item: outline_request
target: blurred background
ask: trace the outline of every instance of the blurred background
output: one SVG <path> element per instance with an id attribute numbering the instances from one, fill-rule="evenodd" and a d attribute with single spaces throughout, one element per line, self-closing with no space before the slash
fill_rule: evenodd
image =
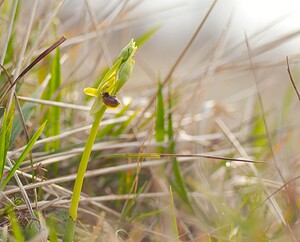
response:
<path id="1" fill-rule="evenodd" d="M 156 34 L 141 48 L 137 54 L 138 59 L 135 74 L 126 89 L 132 95 L 154 84 L 158 75 L 164 78 L 181 53 L 205 15 L 211 5 L 212 1 L 157 1 L 77 1 L 50 1 L 46 3 L 39 3 L 41 15 L 51 8 L 59 8 L 57 23 L 58 35 L 66 35 L 69 39 L 63 46 L 66 54 L 68 49 L 75 50 L 67 60 L 72 71 L 72 66 L 80 66 L 73 74 L 79 79 L 84 77 L 88 73 L 100 69 L 104 65 L 110 64 L 122 46 L 132 38 L 136 39 L 152 28 L 160 26 Z M 268 85 L 268 72 L 276 72 L 287 80 L 285 60 L 285 56 L 298 57 L 300 14 L 300 2 L 295 0 L 281 1 L 273 1 L 269 0 L 259 1 L 242 0 L 242 1 L 227 0 L 218 2 L 191 47 L 187 52 L 173 75 L 175 80 L 189 86 L 201 81 L 201 77 L 208 67 L 212 69 L 217 69 L 223 80 L 212 80 L 205 84 L 212 87 L 213 93 L 208 94 L 214 99 L 218 97 L 222 99 L 227 96 L 253 85 L 253 77 L 243 77 L 243 70 L 249 68 L 249 60 L 245 40 L 246 35 L 249 39 L 249 43 L 253 53 L 253 62 L 266 64 L 259 69 L 264 73 L 258 72 L 259 80 Z M 273 79 L 273 86 L 286 86 L 287 82 L 281 79 L 278 83 Z M 275 69 L 269 70 L 267 65 L 276 65 Z M 229 66 L 233 68 L 228 79 Z M 25 5 L 30 9 L 31 4 L 26 1 Z"/>
<path id="2" fill-rule="evenodd" d="M 272 135 L 271 146 L 281 141 L 283 133 L 292 128 L 292 136 L 297 140 L 298 127 L 300 115 L 296 115 L 300 107 L 288 76 L 286 59 L 289 55 L 290 66 L 296 83 L 299 78 L 299 66 L 300 2 L 291 0 L 283 1 L 219 0 L 216 4 L 190 47 L 172 73 L 173 88 L 178 100 L 175 114 L 180 121 L 178 135 L 183 139 L 196 139 L 200 136 L 216 131 L 214 117 L 221 115 L 229 128 L 237 128 L 246 137 L 251 127 L 242 125 L 262 115 Z M 147 1 L 94 1 L 88 0 L 66 1 L 37 1 L 29 0 L 22 3 L 18 34 L 20 38 L 34 6 L 36 7 L 35 22 L 38 37 L 36 54 L 64 34 L 69 39 L 61 45 L 62 56 L 62 84 L 65 89 L 64 101 L 80 105 L 85 103 L 84 87 L 93 85 L 105 67 L 110 66 L 120 51 L 131 38 L 138 39 L 153 28 L 158 28 L 154 35 L 140 47 L 136 55 L 136 64 L 133 74 L 120 95 L 124 103 L 127 97 L 133 101 L 133 108 L 146 107 L 150 98 L 156 93 L 158 80 L 164 81 L 212 5 L 213 1 Z M 289 146 L 288 158 L 284 150 L 282 156 L 292 160 L 298 149 L 293 143 Z M 202 152 L 208 148 L 196 145 L 194 151 L 188 148 L 188 152 Z M 149 112 L 155 112 L 155 106 L 151 106 Z M 246 37 L 250 45 L 247 50 Z"/>
<path id="3" fill-rule="evenodd" d="M 277 108 L 282 104 L 286 89 L 291 85 L 286 69 L 286 56 L 290 57 L 291 68 L 297 78 L 297 67 L 300 26 L 300 2 L 295 0 L 281 1 L 264 0 L 260 1 L 241 0 L 218 1 L 197 37 L 172 75 L 174 80 L 182 91 L 181 96 L 186 101 L 186 105 L 196 112 L 205 109 L 206 102 L 211 100 L 220 101 L 226 104 L 232 104 L 235 110 L 245 110 L 245 103 L 256 100 L 256 90 L 255 77 L 267 109 L 282 110 Z M 136 98 L 142 93 L 147 96 L 147 90 L 156 89 L 157 77 L 164 79 L 189 41 L 206 14 L 211 5 L 212 1 L 99 1 L 78 1 L 47 1 L 47 3 L 39 3 L 39 14 L 44 15 L 49 8 L 57 9 L 56 27 L 58 35 L 66 35 L 69 39 L 61 46 L 66 56 L 65 65 L 69 67 L 64 70 L 66 76 L 70 75 L 79 82 L 92 83 L 105 65 L 110 65 L 120 49 L 132 38 L 137 39 L 152 28 L 160 27 L 153 37 L 139 49 L 136 57 L 137 63 L 134 73 L 123 94 Z M 252 54 L 253 65 L 252 70 L 244 36 L 247 36 Z M 30 4 L 24 2 L 30 12 Z M 192 102 L 187 98 L 193 96 Z"/>
<path id="4" fill-rule="evenodd" d="M 123 105 L 121 110 L 107 110 L 104 120 L 108 123 L 119 118 L 129 118 L 100 131 L 89 167 L 90 171 L 107 167 L 121 167 L 119 171 L 87 179 L 84 192 L 90 196 L 125 195 L 132 192 L 125 180 L 134 179 L 134 169 L 122 170 L 123 166 L 130 165 L 131 159 L 111 159 L 108 155 L 120 153 L 161 152 L 161 144 L 167 154 L 171 142 L 175 141 L 175 154 L 206 154 L 233 157 L 251 158 L 266 163 L 257 165 L 191 157 L 187 160 L 178 158 L 183 180 L 177 179 L 172 161 L 161 165 L 160 170 L 148 160 L 149 168 L 143 169 L 140 179 L 148 182 L 144 192 L 166 192 L 169 197 L 169 184 L 182 183 L 192 201 L 184 200 L 177 192 L 176 215 L 186 233 L 198 236 L 211 234 L 217 238 L 231 239 L 241 231 L 245 237 L 255 234 L 251 241 L 271 241 L 255 237 L 261 234 L 266 238 L 276 237 L 281 241 L 294 241 L 299 233 L 299 192 L 297 188 L 298 177 L 290 187 L 282 189 L 289 180 L 299 176 L 299 140 L 300 104 L 288 74 L 286 57 L 289 58 L 290 69 L 296 85 L 300 87 L 300 48 L 300 1 L 294 0 L 277 1 L 267 0 L 218 0 L 205 20 L 214 1 L 202 0 L 143 0 L 50 0 L 46 1 L 28 0 L 19 2 L 18 17 L 13 23 L 12 33 L 5 63 L 9 73 L 15 73 L 17 63 L 24 69 L 33 59 L 63 35 L 68 39 L 60 46 L 61 84 L 47 96 L 49 84 L 41 96 L 30 102 L 37 103 L 27 122 L 32 131 L 48 117 L 46 137 L 53 138 L 62 137 L 55 152 L 41 148 L 36 155 L 48 169 L 46 179 L 59 178 L 75 173 L 88 131 L 88 126 L 93 120 L 88 111 L 93 99 L 87 99 L 83 91 L 85 87 L 94 86 L 100 79 L 104 69 L 111 66 L 121 49 L 133 38 L 137 40 L 150 31 L 156 30 L 152 36 L 139 47 L 135 57 L 136 65 L 130 79 L 118 96 Z M 154 232 L 165 234 L 171 224 L 163 220 L 165 209 L 170 203 L 163 197 L 156 196 L 151 201 L 140 199 L 133 213 L 159 211 L 157 218 L 154 212 L 137 222 L 147 232 L 150 221 Z M 30 97 L 43 84 L 49 82 L 54 52 L 46 58 L 24 76 L 23 84 L 17 95 Z M 166 127 L 171 123 L 175 133 L 170 139 L 164 129 L 163 140 L 155 139 L 157 116 L 158 82 L 166 82 L 161 92 L 166 111 L 163 122 Z M 123 209 L 117 199 L 110 203 L 105 200 L 99 207 L 85 206 L 91 212 L 103 210 L 103 204 L 110 208 L 104 210 L 115 219 L 108 216 L 109 223 L 114 227 Z M 19 1 L 15 0 L 10 2 L 0 1 L 3 7 L 1 46 L 8 42 L 7 33 L 12 8 Z M 62 102 L 58 120 L 51 120 L 51 112 L 46 115 L 40 99 Z M 30 33 L 26 47 L 21 58 L 22 48 L 26 33 Z M 276 212 L 267 201 L 274 196 Z M 62 185 L 71 189 L 74 181 L 69 180 Z M 194 207 L 193 213 L 187 210 L 187 204 Z M 51 132 L 51 127 L 61 125 L 58 130 Z M 22 168 L 30 169 L 28 160 Z M 57 163 L 56 171 L 49 164 Z M 13 151 L 16 158 L 21 151 Z M 186 50 L 194 34 L 195 38 Z M 50 103 L 50 111 L 56 104 Z M 7 77 L 1 76 L 4 83 Z M 70 108 L 68 104 L 78 105 Z M 51 198 L 57 199 L 52 193 Z"/>

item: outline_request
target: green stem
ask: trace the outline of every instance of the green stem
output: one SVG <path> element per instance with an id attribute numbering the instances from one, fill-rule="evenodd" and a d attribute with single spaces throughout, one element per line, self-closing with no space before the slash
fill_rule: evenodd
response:
<path id="1" fill-rule="evenodd" d="M 92 149 L 98 130 L 101 121 L 105 111 L 106 111 L 106 106 L 103 105 L 101 109 L 95 114 L 95 118 L 84 150 L 82 155 L 77 174 L 73 191 L 71 203 L 69 213 L 69 219 L 68 219 L 66 228 L 64 241 L 73 241 L 73 237 L 75 228 L 75 224 L 77 217 L 77 213 L 80 197 L 82 187 L 85 173 L 86 171 L 89 159 Z"/>

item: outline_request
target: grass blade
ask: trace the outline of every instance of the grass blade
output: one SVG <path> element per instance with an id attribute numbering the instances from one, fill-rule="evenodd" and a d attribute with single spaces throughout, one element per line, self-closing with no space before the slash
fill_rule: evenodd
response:
<path id="1" fill-rule="evenodd" d="M 0 174 L 0 179 L 2 179 L 4 168 L 6 156 L 5 154 L 6 140 L 6 135 L 7 117 L 5 110 L 4 113 L 2 125 L 0 141 Z"/>
<path id="2" fill-rule="evenodd" d="M 140 213 L 132 219 L 130 220 L 133 221 L 141 220 L 141 219 L 153 216 L 158 215 L 163 211 L 161 210 L 155 210 L 150 212 L 144 213 Z"/>
<path id="3" fill-rule="evenodd" d="M 44 129 L 47 121 L 45 121 L 36 132 L 30 140 L 28 144 L 24 150 L 7 176 L 0 186 L 0 190 L 4 190 L 3 189 L 7 184 L 10 180 L 11 178 L 24 160 L 32 148 L 34 144 L 37 140 Z"/>
<path id="4" fill-rule="evenodd" d="M 9 214 L 9 218 L 13 233 L 16 240 L 17 241 L 21 242 L 25 241 L 25 239 L 22 233 L 20 225 L 18 221 L 14 212 L 15 211 L 11 211 Z"/>
<path id="5" fill-rule="evenodd" d="M 142 45 L 156 33 L 156 31 L 158 31 L 162 25 L 159 25 L 151 29 L 141 36 L 136 42 L 137 47 L 141 46 Z"/>
<path id="6" fill-rule="evenodd" d="M 175 213 L 174 199 L 173 198 L 172 188 L 170 185 L 170 202 L 172 214 L 172 227 L 171 225 L 173 233 L 174 234 L 173 241 L 179 241 L 177 242 L 181 241 L 179 239 L 179 234 L 178 230 L 177 221 Z"/>
<path id="7" fill-rule="evenodd" d="M 120 220 L 123 221 L 124 221 L 125 218 L 131 213 L 134 206 L 135 205 L 137 200 L 139 196 L 144 190 L 147 184 L 146 181 L 138 190 L 135 197 L 131 199 L 128 199 L 125 204 L 122 212 Z"/>
<path id="8" fill-rule="evenodd" d="M 60 52 L 59 48 L 57 48 L 52 62 L 51 77 L 49 84 L 49 87 L 46 92 L 46 99 L 51 100 L 52 96 L 56 93 L 60 86 L 61 82 L 60 58 Z M 51 107 L 48 112 L 48 116 L 47 118 L 49 125 L 50 123 L 49 129 L 47 129 L 47 136 L 49 137 L 57 135 L 60 133 L 60 118 L 61 108 L 59 107 Z M 60 148 L 60 141 L 59 139 L 52 142 L 46 144 L 45 149 L 46 147 L 46 151 L 57 150 Z M 54 100 L 57 101 L 61 101 L 61 95 L 57 95 L 59 96 Z"/>
<path id="9" fill-rule="evenodd" d="M 26 67 L 14 81 L 11 85 L 4 93 L 0 99 L 0 103 L 2 103 L 4 99 L 11 89 L 20 81 L 22 77 L 38 63 L 56 48 L 63 43 L 66 39 L 64 36 L 62 37 L 48 48 L 43 52 L 30 64 Z"/>
<path id="10" fill-rule="evenodd" d="M 266 131 L 264 121 L 262 116 L 257 116 L 259 117 L 255 119 L 252 130 L 251 137 L 258 137 L 254 140 L 253 141 L 253 146 L 262 148 L 263 151 L 268 150 L 268 140 L 266 136 Z M 255 105 L 254 116 L 259 115 L 260 111 L 259 105 L 257 104 Z M 262 154 L 259 153 L 255 155 L 255 158 L 258 159 Z"/>
<path id="11" fill-rule="evenodd" d="M 158 85 L 157 100 L 156 111 L 155 130 L 155 140 L 158 142 L 164 142 L 165 131 L 164 122 L 164 117 L 165 113 L 163 99 L 162 89 L 162 85 L 160 81 L 159 80 Z M 164 147 L 161 147 L 161 146 L 157 148 L 158 153 L 163 153 L 164 151 Z"/>
<path id="12" fill-rule="evenodd" d="M 5 148 L 6 152 L 9 150 L 9 146 L 12 133 L 13 125 L 14 121 L 15 107 L 15 101 L 13 100 L 8 113 L 7 120 L 6 135 L 6 139 L 5 137 L 6 143 L 5 142 L 6 147 Z M 6 153 L 5 152 L 5 154 L 6 157 Z"/>
<path id="13" fill-rule="evenodd" d="M 180 166 L 175 156 L 173 159 L 173 172 L 175 179 L 174 181 L 171 181 L 175 189 L 175 191 L 184 203 L 189 207 L 192 212 L 193 208 L 188 197 L 185 185 L 182 176 L 180 172 Z M 168 127 L 167 131 L 169 143 L 169 153 L 171 154 L 175 154 L 175 144 L 174 135 L 173 124 L 172 113 L 171 111 L 173 107 L 173 97 L 171 91 L 171 87 L 172 81 L 169 82 L 168 100 L 169 98 L 168 109 Z"/>
<path id="14" fill-rule="evenodd" d="M 0 147 L 0 180 L 2 180 L 3 172 L 4 172 L 4 168 L 6 157 L 7 152 L 9 148 L 9 144 L 12 130 L 12 126 L 14 118 L 14 100 L 11 105 L 8 113 L 7 115 L 5 111 L 4 114 L 2 126 L 2 130 L 0 140 L 0 144 L 2 144 Z"/>

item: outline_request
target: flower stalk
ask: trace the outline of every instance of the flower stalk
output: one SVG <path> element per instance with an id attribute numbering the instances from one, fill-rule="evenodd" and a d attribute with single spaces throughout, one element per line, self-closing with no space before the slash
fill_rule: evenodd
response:
<path id="1" fill-rule="evenodd" d="M 73 191 L 69 213 L 69 215 L 66 226 L 64 241 L 73 241 L 74 234 L 79 202 L 85 174 L 93 145 L 95 141 L 100 123 L 107 108 L 117 108 L 120 103 L 116 97 L 117 94 L 128 80 L 132 72 L 135 63 L 133 58 L 137 48 L 135 43 L 132 39 L 127 46 L 121 51 L 119 57 L 115 63 L 106 74 L 100 83 L 97 89 L 89 87 L 85 88 L 84 92 L 88 95 L 95 97 L 94 103 L 91 108 L 91 114 L 94 115 L 94 119 L 91 130 L 89 135 L 81 158 Z"/>

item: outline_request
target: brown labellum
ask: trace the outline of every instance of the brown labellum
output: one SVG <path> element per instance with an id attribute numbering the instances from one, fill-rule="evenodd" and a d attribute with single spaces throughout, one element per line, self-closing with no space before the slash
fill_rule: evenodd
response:
<path id="1" fill-rule="evenodd" d="M 106 92 L 102 94 L 102 100 L 105 105 L 109 108 L 113 109 L 117 108 L 120 104 L 119 100 L 114 96 L 109 95 L 109 94 L 110 93 Z"/>

